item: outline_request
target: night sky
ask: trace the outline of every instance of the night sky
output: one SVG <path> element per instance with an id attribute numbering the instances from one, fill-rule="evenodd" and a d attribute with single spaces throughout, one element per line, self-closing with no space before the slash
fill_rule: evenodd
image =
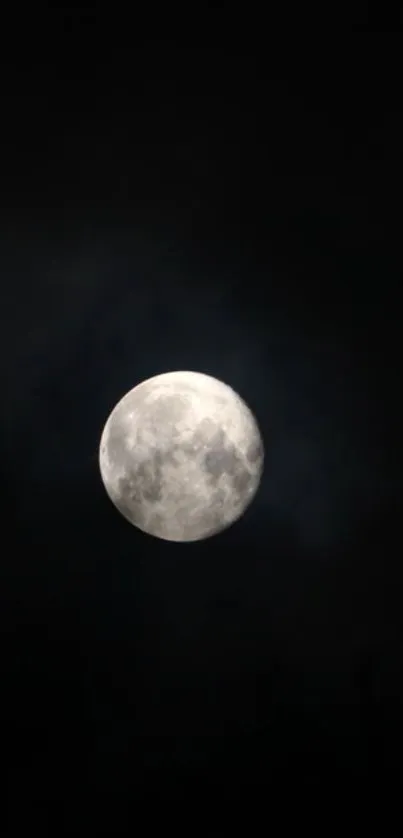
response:
<path id="1" fill-rule="evenodd" d="M 398 360 L 401 349 L 401 157 L 403 145 L 398 59 L 401 38 L 356 30 L 307 49 L 237 42 L 193 49 L 170 41 L 115 42 L 106 21 L 67 15 L 54 18 L 46 49 L 17 53 L 2 71 L 0 266 L 2 513 L 1 585 L 2 655 L 2 761 L 7 775 L 8 837 L 27 824 L 53 835 L 77 834 L 78 824 L 91 835 L 125 835 L 137 806 L 198 805 L 209 811 L 221 800 L 232 813 L 239 804 L 267 807 L 282 795 L 337 793 L 338 799 L 400 785 L 402 735 L 401 524 L 401 377 Z M 265 472 L 255 501 L 232 529 L 202 543 L 175 544 L 152 539 L 129 525 L 109 502 L 98 472 L 98 444 L 108 413 L 125 392 L 146 378 L 175 368 L 200 371 L 223 380 L 241 394 L 257 416 L 266 448 Z"/>

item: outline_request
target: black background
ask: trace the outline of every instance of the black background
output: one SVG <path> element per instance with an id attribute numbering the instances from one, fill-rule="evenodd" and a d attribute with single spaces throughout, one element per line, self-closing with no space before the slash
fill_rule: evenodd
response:
<path id="1" fill-rule="evenodd" d="M 311 43 L 295 36 L 259 41 L 225 38 L 209 47 L 147 38 L 91 14 L 66 13 L 34 23 L 42 39 L 18 46 L 2 70 L 0 269 L 2 278 L 1 311 L 2 621 L 3 761 L 7 776 L 8 834 L 15 835 L 26 821 L 46 834 L 124 834 L 139 803 L 212 807 L 222 800 L 232 813 L 241 803 L 257 805 L 327 790 L 339 799 L 401 784 L 401 538 L 399 490 L 401 461 L 400 354 L 401 178 L 402 132 L 398 34 L 376 35 L 357 26 L 341 36 L 331 31 Z M 174 545 L 146 537 L 121 519 L 105 494 L 98 471 L 98 442 L 107 415 L 121 395 L 146 377 L 173 369 L 199 370 L 225 380 L 243 396 L 257 416 L 265 442 L 266 468 L 258 496 L 243 518 L 227 532 L 203 543 Z"/>

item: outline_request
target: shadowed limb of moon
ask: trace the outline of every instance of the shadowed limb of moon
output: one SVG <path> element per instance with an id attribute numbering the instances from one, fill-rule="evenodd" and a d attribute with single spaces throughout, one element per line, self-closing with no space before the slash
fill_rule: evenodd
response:
<path id="1" fill-rule="evenodd" d="M 264 452 L 261 436 L 254 415 L 236 392 L 222 382 L 204 374 L 186 371 L 167 373 L 144 381 L 125 395 L 117 404 L 106 421 L 100 443 L 99 460 L 102 479 L 110 499 L 125 518 L 146 533 L 169 541 L 194 541 L 206 538 L 225 529 L 241 517 L 257 491 L 263 470 Z"/>

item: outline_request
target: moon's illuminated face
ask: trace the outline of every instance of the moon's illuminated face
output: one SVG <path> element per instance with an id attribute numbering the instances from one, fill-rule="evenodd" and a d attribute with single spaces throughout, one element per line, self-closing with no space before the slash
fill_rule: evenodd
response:
<path id="1" fill-rule="evenodd" d="M 128 392 L 113 409 L 106 423 L 101 437 L 99 457 L 101 474 L 107 493 L 122 515 L 144 532 L 169 541 L 196 541 L 210 536 L 226 528 L 242 515 L 256 493 L 262 473 L 264 456 L 263 445 L 257 424 L 249 408 L 231 388 L 210 376 L 193 372 L 171 372 L 149 379 Z"/>

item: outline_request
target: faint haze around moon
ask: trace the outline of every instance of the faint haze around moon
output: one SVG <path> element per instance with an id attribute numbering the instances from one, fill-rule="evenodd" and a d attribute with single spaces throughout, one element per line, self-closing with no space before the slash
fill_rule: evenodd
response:
<path id="1" fill-rule="evenodd" d="M 258 425 L 250 409 L 231 387 L 210 376 L 188 370 L 161 374 L 143 382 L 130 391 L 118 402 L 106 421 L 101 438 L 99 452 L 100 471 L 107 494 L 121 514 L 131 523 L 144 532 L 168 541 L 183 542 L 202 540 L 227 528 L 242 516 L 256 494 L 263 470 L 264 448 Z"/>

